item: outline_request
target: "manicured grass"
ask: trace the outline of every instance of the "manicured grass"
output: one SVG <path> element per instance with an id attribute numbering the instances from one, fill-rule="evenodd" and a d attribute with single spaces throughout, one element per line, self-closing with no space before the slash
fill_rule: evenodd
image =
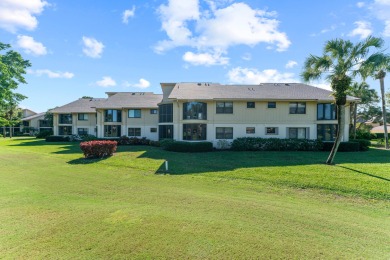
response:
<path id="1" fill-rule="evenodd" d="M 0 258 L 52 259 L 57 258 L 75 259 L 158 258 L 211 258 L 215 259 L 250 258 L 287 258 L 390 259 L 390 152 L 376 149 L 360 153 L 338 153 L 335 167 L 322 164 L 329 153 L 295 152 L 216 152 L 196 154 L 186 154 L 163 151 L 154 147 L 119 147 L 115 156 L 101 160 L 84 160 L 77 144 L 65 143 L 48 143 L 34 139 L 0 140 Z M 163 164 L 165 160 L 169 161 L 169 172 L 165 174 Z"/>

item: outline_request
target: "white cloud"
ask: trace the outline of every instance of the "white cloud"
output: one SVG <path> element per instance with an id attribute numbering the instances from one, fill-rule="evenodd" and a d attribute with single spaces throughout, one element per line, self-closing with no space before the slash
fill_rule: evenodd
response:
<path id="1" fill-rule="evenodd" d="M 122 22 L 126 24 L 128 23 L 128 20 L 129 18 L 134 16 L 135 14 L 135 6 L 133 6 L 132 9 L 128 9 L 123 12 L 122 17 Z"/>
<path id="2" fill-rule="evenodd" d="M 23 49 L 25 53 L 30 54 L 32 54 L 38 56 L 42 55 L 46 55 L 47 53 L 46 47 L 41 43 L 34 40 L 33 37 L 22 35 L 18 35 L 17 38 L 17 46 Z"/>
<path id="3" fill-rule="evenodd" d="M 249 84 L 272 83 L 290 83 L 298 82 L 300 81 L 294 78 L 294 73 L 282 73 L 278 71 L 273 69 L 269 69 L 261 71 L 253 68 L 245 68 L 237 67 L 232 69 L 228 73 L 228 78 L 231 83 L 244 84 Z"/>
<path id="4" fill-rule="evenodd" d="M 126 81 L 122 84 L 125 87 L 134 87 L 142 89 L 146 89 L 146 88 L 150 87 L 151 84 L 150 83 L 148 80 L 141 78 L 138 83 L 132 84 Z"/>
<path id="5" fill-rule="evenodd" d="M 116 81 L 112 79 L 112 78 L 108 76 L 104 76 L 102 80 L 98 81 L 96 81 L 95 85 L 102 87 L 111 87 L 116 86 Z"/>
<path id="6" fill-rule="evenodd" d="M 83 36 L 82 38 L 84 46 L 83 51 L 86 56 L 93 58 L 100 58 L 104 48 L 105 47 L 102 42 L 97 41 L 96 39 Z"/>
<path id="7" fill-rule="evenodd" d="M 297 65 L 299 64 L 295 61 L 291 60 L 289 60 L 285 66 L 285 68 L 292 68 L 296 66 Z"/>
<path id="8" fill-rule="evenodd" d="M 42 69 L 38 70 L 28 70 L 29 75 L 30 74 L 33 74 L 39 76 L 45 75 L 49 77 L 50 78 L 61 78 L 70 79 L 74 77 L 74 74 L 70 72 L 59 72 L 61 71 L 54 72 L 48 69 Z"/>
<path id="9" fill-rule="evenodd" d="M 169 0 L 167 5 L 160 5 L 159 12 L 162 23 L 162 30 L 166 32 L 168 39 L 158 42 L 154 49 L 158 53 L 162 53 L 176 47 L 184 46 L 196 49 L 199 54 L 195 54 L 191 52 L 186 53 L 187 58 L 192 59 L 199 58 L 204 59 L 206 55 L 210 61 L 210 57 L 218 56 L 221 53 L 226 53 L 229 48 L 233 46 L 240 45 L 254 46 L 260 43 L 266 43 L 269 47 L 276 48 L 277 51 L 283 51 L 287 49 L 291 43 L 286 34 L 278 30 L 279 25 L 279 21 L 275 19 L 276 13 L 258 9 L 253 9 L 248 5 L 244 3 L 234 3 L 225 7 L 219 7 L 222 5 L 230 4 L 231 1 L 221 0 L 223 1 L 206 1 L 209 5 L 209 9 L 204 9 L 200 12 L 199 0 Z M 215 62 L 221 65 L 227 63 L 223 62 Z M 210 62 L 202 62 L 206 65 L 210 65 Z"/>
<path id="10" fill-rule="evenodd" d="M 200 53 L 196 54 L 192 52 L 186 52 L 183 56 L 183 60 L 193 65 L 203 65 L 207 66 L 214 65 L 223 65 L 228 64 L 229 60 L 229 58 L 221 56 L 221 54 L 215 53 L 212 54 L 208 53 Z"/>
<path id="11" fill-rule="evenodd" d="M 22 29 L 33 30 L 37 27 L 38 23 L 36 16 L 40 14 L 43 10 L 45 6 L 49 5 L 46 1 L 40 0 L 0 0 L 0 27 L 12 33 L 16 33 L 16 31 L 20 28 Z"/>
<path id="12" fill-rule="evenodd" d="M 361 38 L 359 39 L 364 39 L 371 35 L 372 34 L 371 23 L 366 21 L 357 21 L 353 23 L 357 26 L 356 27 L 353 31 L 349 33 L 349 36 L 358 36 Z"/>
<path id="13" fill-rule="evenodd" d="M 384 29 L 382 33 L 384 37 L 390 37 L 390 1 L 388 0 L 376 0 L 371 4 L 366 7 L 371 11 L 371 12 L 375 18 L 376 18 L 384 23 Z"/>
<path id="14" fill-rule="evenodd" d="M 363 2 L 357 2 L 356 6 L 359 8 L 361 8 L 365 6 L 365 3 Z"/>
<path id="15" fill-rule="evenodd" d="M 252 59 L 252 55 L 250 53 L 246 53 L 240 57 L 243 58 L 241 59 L 248 61 Z"/>
<path id="16" fill-rule="evenodd" d="M 311 86 L 313 86 L 324 89 L 332 91 L 332 90 L 329 83 L 323 82 L 319 82 L 317 83 L 310 83 Z"/>

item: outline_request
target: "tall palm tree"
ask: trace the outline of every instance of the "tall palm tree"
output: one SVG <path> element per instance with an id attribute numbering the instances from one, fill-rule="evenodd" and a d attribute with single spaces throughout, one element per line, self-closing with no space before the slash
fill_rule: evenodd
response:
<path id="1" fill-rule="evenodd" d="M 387 127 L 386 103 L 386 101 L 384 86 L 384 79 L 386 76 L 386 72 L 390 72 L 390 56 L 382 52 L 372 55 L 366 60 L 363 67 L 364 69 L 363 73 L 363 77 L 370 76 L 376 79 L 379 79 L 380 83 L 381 96 L 382 106 L 382 116 L 383 120 L 384 132 L 385 145 L 386 149 L 389 149 L 389 141 Z"/>
<path id="2" fill-rule="evenodd" d="M 326 75 L 326 80 L 330 82 L 337 109 L 337 113 L 338 125 L 336 138 L 334 145 L 326 162 L 326 164 L 332 164 L 344 133 L 345 125 L 345 108 L 347 97 L 347 92 L 355 76 L 361 74 L 361 65 L 370 51 L 370 47 L 379 48 L 383 46 L 383 39 L 369 36 L 366 40 L 355 44 L 348 40 L 338 39 L 327 41 L 324 47 L 323 55 L 321 56 L 310 55 L 306 60 L 304 66 L 304 70 L 301 75 L 304 81 L 317 80 Z"/>
<path id="3" fill-rule="evenodd" d="M 374 89 L 370 89 L 370 87 L 365 81 L 359 83 L 355 82 L 352 85 L 348 93 L 349 95 L 360 98 L 360 104 L 363 105 L 369 105 L 373 103 L 378 101 L 379 98 L 376 91 Z M 353 130 L 352 128 L 354 139 L 356 139 L 356 129 L 357 115 L 358 103 L 354 102 L 356 103 L 351 104 L 351 111 L 353 115 Z"/>

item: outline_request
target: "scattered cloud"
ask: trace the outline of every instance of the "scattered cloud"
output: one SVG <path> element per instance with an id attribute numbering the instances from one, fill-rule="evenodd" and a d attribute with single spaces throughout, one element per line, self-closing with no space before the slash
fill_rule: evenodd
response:
<path id="1" fill-rule="evenodd" d="M 147 88 L 151 86 L 149 85 L 151 85 L 149 81 L 143 78 L 141 78 L 138 83 L 133 84 L 126 81 L 122 84 L 125 87 L 134 87 L 142 89 L 146 89 Z"/>
<path id="2" fill-rule="evenodd" d="M 102 87 L 112 87 L 117 85 L 115 80 L 108 76 L 104 76 L 101 81 L 96 81 L 95 85 Z"/>
<path id="3" fill-rule="evenodd" d="M 12 33 L 16 33 L 18 29 L 34 30 L 38 24 L 37 15 L 41 14 L 45 7 L 49 5 L 46 1 L 40 0 L 30 0 L 26 1 L 20 0 L 0 0 L 0 28 L 8 31 Z"/>
<path id="4" fill-rule="evenodd" d="M 84 46 L 83 51 L 83 53 L 89 57 L 94 58 L 100 58 L 104 48 L 105 47 L 102 42 L 100 42 L 93 38 L 83 36 L 82 38 Z"/>
<path id="5" fill-rule="evenodd" d="M 183 56 L 183 60 L 193 65 L 203 65 L 207 66 L 216 65 L 223 65 L 228 64 L 229 60 L 229 58 L 221 56 L 223 55 L 219 53 L 200 53 L 196 54 L 192 52 L 186 52 Z"/>
<path id="6" fill-rule="evenodd" d="M 240 57 L 243 58 L 241 59 L 248 61 L 252 59 L 252 55 L 250 53 L 246 53 Z"/>
<path id="7" fill-rule="evenodd" d="M 329 83 L 323 82 L 319 82 L 315 83 L 310 83 L 310 85 L 320 88 L 324 89 L 332 91 L 330 90 L 332 90 Z"/>
<path id="8" fill-rule="evenodd" d="M 122 22 L 126 24 L 128 24 L 128 21 L 130 17 L 134 17 L 135 13 L 135 6 L 133 6 L 132 9 L 128 9 L 123 12 L 122 17 Z"/>
<path id="9" fill-rule="evenodd" d="M 70 79 L 74 77 L 74 74 L 70 72 L 62 72 L 58 71 L 54 72 L 48 69 L 42 69 L 38 70 L 28 70 L 28 73 L 31 74 L 39 76 L 45 75 L 50 78 L 61 78 Z"/>
<path id="10" fill-rule="evenodd" d="M 222 53 L 227 54 L 228 49 L 233 46 L 240 45 L 254 46 L 260 43 L 267 43 L 267 47 L 276 48 L 277 51 L 285 51 L 291 43 L 285 33 L 278 30 L 279 22 L 276 18 L 276 13 L 258 9 L 253 9 L 248 5 L 244 3 L 237 3 L 229 4 L 232 2 L 226 0 L 214 1 L 208 0 L 209 8 L 200 12 L 199 0 L 189 0 L 185 1 L 177 0 L 169 0 L 167 4 L 161 4 L 158 10 L 162 24 L 162 29 L 167 35 L 168 39 L 159 41 L 154 48 L 155 52 L 162 53 L 177 47 L 188 47 L 196 49 L 198 54 L 192 52 L 188 52 L 183 55 L 188 59 L 195 60 L 198 65 L 221 65 L 226 64 L 226 56 L 222 61 L 214 58 Z"/>
<path id="11" fill-rule="evenodd" d="M 373 16 L 384 23 L 384 29 L 382 33 L 384 37 L 390 37 L 390 1 L 388 0 L 375 0 L 372 4 L 368 5 L 367 4 L 367 8 L 373 15 Z"/>
<path id="12" fill-rule="evenodd" d="M 363 2 L 357 2 L 356 6 L 359 8 L 361 8 L 365 6 L 365 3 Z"/>
<path id="13" fill-rule="evenodd" d="M 25 53 L 35 55 L 37 56 L 46 55 L 47 53 L 46 47 L 41 43 L 34 40 L 33 37 L 22 35 L 18 35 L 17 38 L 17 43 L 16 43 L 18 47 L 22 48 Z"/>
<path id="14" fill-rule="evenodd" d="M 267 69 L 262 71 L 252 68 L 245 68 L 237 67 L 230 70 L 227 75 L 230 82 L 240 84 L 249 84 L 272 83 L 284 83 L 282 82 L 288 83 L 298 82 L 300 81 L 294 78 L 294 73 L 282 73 L 274 69 Z"/>
<path id="15" fill-rule="evenodd" d="M 331 25 L 330 27 L 322 29 L 319 33 L 313 33 L 309 36 L 315 37 L 320 35 L 323 34 L 330 32 L 331 32 L 337 29 L 339 27 L 336 25 Z M 343 25 L 345 24 L 340 24 Z"/>
<path id="16" fill-rule="evenodd" d="M 285 66 L 285 68 L 292 68 L 298 65 L 299 64 L 295 61 L 291 60 L 289 60 Z"/>
<path id="17" fill-rule="evenodd" d="M 371 35 L 372 33 L 371 23 L 367 21 L 357 21 L 353 23 L 356 25 L 356 28 L 347 35 L 352 36 L 358 36 L 361 38 L 359 39 L 364 39 Z"/>

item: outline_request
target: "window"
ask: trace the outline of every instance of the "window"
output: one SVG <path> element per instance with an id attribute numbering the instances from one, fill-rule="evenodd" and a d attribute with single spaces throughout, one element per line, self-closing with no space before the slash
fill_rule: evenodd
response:
<path id="1" fill-rule="evenodd" d="M 131 118 L 141 118 L 141 109 L 132 109 L 128 110 L 128 117 Z"/>
<path id="2" fill-rule="evenodd" d="M 137 137 L 141 136 L 141 128 L 128 128 L 128 136 L 132 136 Z"/>
<path id="3" fill-rule="evenodd" d="M 317 104 L 317 120 L 333 120 L 337 119 L 336 112 L 336 108 L 335 104 L 327 103 L 320 103 L 322 104 Z"/>
<path id="4" fill-rule="evenodd" d="M 216 127 L 216 139 L 233 139 L 233 127 Z"/>
<path id="5" fill-rule="evenodd" d="M 246 127 L 246 134 L 255 134 L 255 127 Z"/>
<path id="6" fill-rule="evenodd" d="M 255 108 L 255 102 L 247 102 L 247 108 Z"/>
<path id="7" fill-rule="evenodd" d="M 206 120 L 207 118 L 207 104 L 202 102 L 187 102 L 183 104 L 183 119 L 193 119 Z"/>
<path id="8" fill-rule="evenodd" d="M 39 120 L 39 127 L 51 127 L 51 125 L 49 121 L 47 120 Z"/>
<path id="9" fill-rule="evenodd" d="M 158 114 L 158 110 L 156 109 L 150 109 L 150 114 Z"/>
<path id="10" fill-rule="evenodd" d="M 60 114 L 59 117 L 59 124 L 72 124 L 72 115 L 70 114 Z"/>
<path id="11" fill-rule="evenodd" d="M 291 102 L 289 106 L 289 108 L 290 114 L 306 114 L 306 103 L 304 102 Z"/>
<path id="12" fill-rule="evenodd" d="M 157 128 L 150 128 L 150 132 L 154 133 L 157 132 Z"/>
<path id="13" fill-rule="evenodd" d="M 119 125 L 105 125 L 104 128 L 104 137 L 120 137 L 121 135 L 121 126 Z"/>
<path id="14" fill-rule="evenodd" d="M 288 138 L 302 139 L 306 139 L 306 128 L 288 128 Z"/>
<path id="15" fill-rule="evenodd" d="M 268 135 L 278 135 L 278 127 L 266 127 L 265 130 L 265 134 Z"/>
<path id="16" fill-rule="evenodd" d="M 78 116 L 78 120 L 81 121 L 87 121 L 88 119 L 88 114 L 83 113 L 79 113 Z"/>
<path id="17" fill-rule="evenodd" d="M 105 122 L 121 122 L 122 117 L 121 114 L 121 110 L 105 110 Z"/>
<path id="18" fill-rule="evenodd" d="M 183 124 L 183 140 L 206 140 L 207 127 L 206 124 Z"/>
<path id="19" fill-rule="evenodd" d="M 72 126 L 59 126 L 59 135 L 72 135 Z"/>
<path id="20" fill-rule="evenodd" d="M 78 135 L 88 135 L 88 128 L 79 128 L 77 129 L 78 131 Z"/>
<path id="21" fill-rule="evenodd" d="M 30 124 L 29 121 L 23 121 L 23 126 L 25 127 L 29 127 Z"/>
<path id="22" fill-rule="evenodd" d="M 173 125 L 160 125 L 159 128 L 159 139 L 173 139 Z"/>
<path id="23" fill-rule="evenodd" d="M 159 122 L 162 123 L 173 122 L 173 104 L 162 104 L 164 105 L 159 105 Z"/>
<path id="24" fill-rule="evenodd" d="M 268 102 L 268 108 L 276 108 L 276 102 Z"/>
<path id="25" fill-rule="evenodd" d="M 233 112 L 233 102 L 217 102 L 216 105 L 216 113 L 219 114 L 232 114 Z"/>
<path id="26" fill-rule="evenodd" d="M 318 124 L 317 127 L 317 139 L 324 141 L 334 141 L 336 137 L 337 131 L 337 125 L 335 124 Z"/>

